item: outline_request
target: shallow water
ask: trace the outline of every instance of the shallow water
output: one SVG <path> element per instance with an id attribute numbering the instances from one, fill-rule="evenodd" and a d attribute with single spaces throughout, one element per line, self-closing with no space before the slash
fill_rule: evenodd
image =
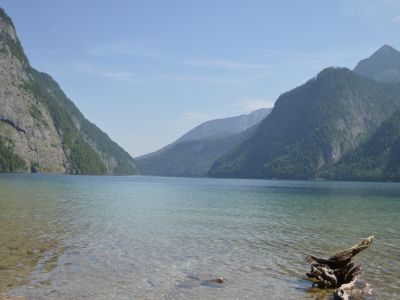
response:
<path id="1" fill-rule="evenodd" d="M 325 256 L 347 247 L 371 235 L 377 236 L 373 246 L 360 254 L 355 260 L 363 264 L 365 271 L 363 278 L 374 287 L 374 299 L 400 299 L 400 280 L 398 274 L 400 267 L 400 184 L 388 183 L 355 183 L 213 179 L 155 178 L 151 177 L 99 177 L 8 174 L 0 176 L 0 296 L 15 296 L 33 299 L 241 299 L 300 299 L 317 297 L 307 289 L 312 285 L 303 278 L 308 267 L 302 258 L 308 254 Z M 213 284 L 207 280 L 222 276 L 227 280 L 223 285 Z"/>

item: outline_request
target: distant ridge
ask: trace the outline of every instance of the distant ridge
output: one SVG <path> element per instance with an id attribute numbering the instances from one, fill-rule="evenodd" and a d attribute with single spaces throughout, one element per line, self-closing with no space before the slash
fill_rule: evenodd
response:
<path id="1" fill-rule="evenodd" d="M 270 108 L 262 108 L 252 112 L 249 114 L 244 114 L 237 116 L 218 119 L 211 120 L 203 123 L 194 128 L 185 134 L 174 143 L 177 143 L 187 141 L 203 139 L 208 138 L 213 138 L 222 137 L 242 132 L 255 125 L 268 115 L 272 109 Z"/>
<path id="2" fill-rule="evenodd" d="M 272 109 L 259 109 L 249 114 L 232 117 L 213 120 L 205 122 L 196 127 L 171 144 L 155 152 L 136 158 L 137 163 L 143 175 L 175 176 L 186 176 L 191 177 L 206 176 L 209 169 L 214 161 L 219 157 L 229 151 L 252 134 L 261 120 L 265 118 Z"/>

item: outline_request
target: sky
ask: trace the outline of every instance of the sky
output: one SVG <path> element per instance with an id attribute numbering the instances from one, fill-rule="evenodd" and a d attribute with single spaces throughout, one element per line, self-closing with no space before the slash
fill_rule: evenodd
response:
<path id="1" fill-rule="evenodd" d="M 195 126 L 207 120 L 247 113 L 262 107 L 272 107 L 279 95 L 305 82 L 326 67 L 333 66 L 354 67 L 358 61 L 369 56 L 385 43 L 400 50 L 400 0 L 309 0 L 305 1 L 289 0 L 272 1 L 264 0 L 184 0 L 152 1 L 116 0 L 112 1 L 88 0 L 0 0 L 0 5 L 12 19 L 22 44 L 32 66 L 40 71 L 50 74 L 88 119 L 97 125 L 134 157 L 156 150 L 170 143 Z"/>

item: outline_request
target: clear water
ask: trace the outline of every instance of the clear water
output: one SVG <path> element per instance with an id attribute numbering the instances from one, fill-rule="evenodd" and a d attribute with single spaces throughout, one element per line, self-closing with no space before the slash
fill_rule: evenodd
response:
<path id="1" fill-rule="evenodd" d="M 308 254 L 327 256 L 371 235 L 377 236 L 373 246 L 355 258 L 365 268 L 364 278 L 374 287 L 374 299 L 400 299 L 400 185 L 392 183 L 357 183 L 208 179 L 157 178 L 147 177 L 103 177 L 24 175 L 0 175 L 0 296 L 25 297 L 29 299 L 298 299 L 318 297 L 310 291 L 304 275 L 309 268 L 302 258 Z M 221 276 L 227 280 L 224 285 L 213 285 L 206 281 Z"/>

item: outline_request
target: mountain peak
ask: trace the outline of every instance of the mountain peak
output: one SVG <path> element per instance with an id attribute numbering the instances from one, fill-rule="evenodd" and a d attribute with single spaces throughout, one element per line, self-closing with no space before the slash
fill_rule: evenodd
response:
<path id="1" fill-rule="evenodd" d="M 13 27 L 14 27 L 13 23 L 11 19 L 6 13 L 3 8 L 0 7 L 0 20 L 5 22 L 9 25 Z"/>
<path id="2" fill-rule="evenodd" d="M 379 53 L 380 54 L 386 54 L 395 53 L 400 54 L 400 52 L 393 47 L 387 44 L 384 44 L 383 46 L 378 49 L 375 53 L 375 54 Z"/>
<path id="3" fill-rule="evenodd" d="M 400 52 L 394 48 L 386 44 L 385 44 L 370 56 L 370 57 L 360 61 L 355 68 L 354 71 L 364 76 L 369 77 L 378 81 L 387 82 L 400 82 Z"/>

